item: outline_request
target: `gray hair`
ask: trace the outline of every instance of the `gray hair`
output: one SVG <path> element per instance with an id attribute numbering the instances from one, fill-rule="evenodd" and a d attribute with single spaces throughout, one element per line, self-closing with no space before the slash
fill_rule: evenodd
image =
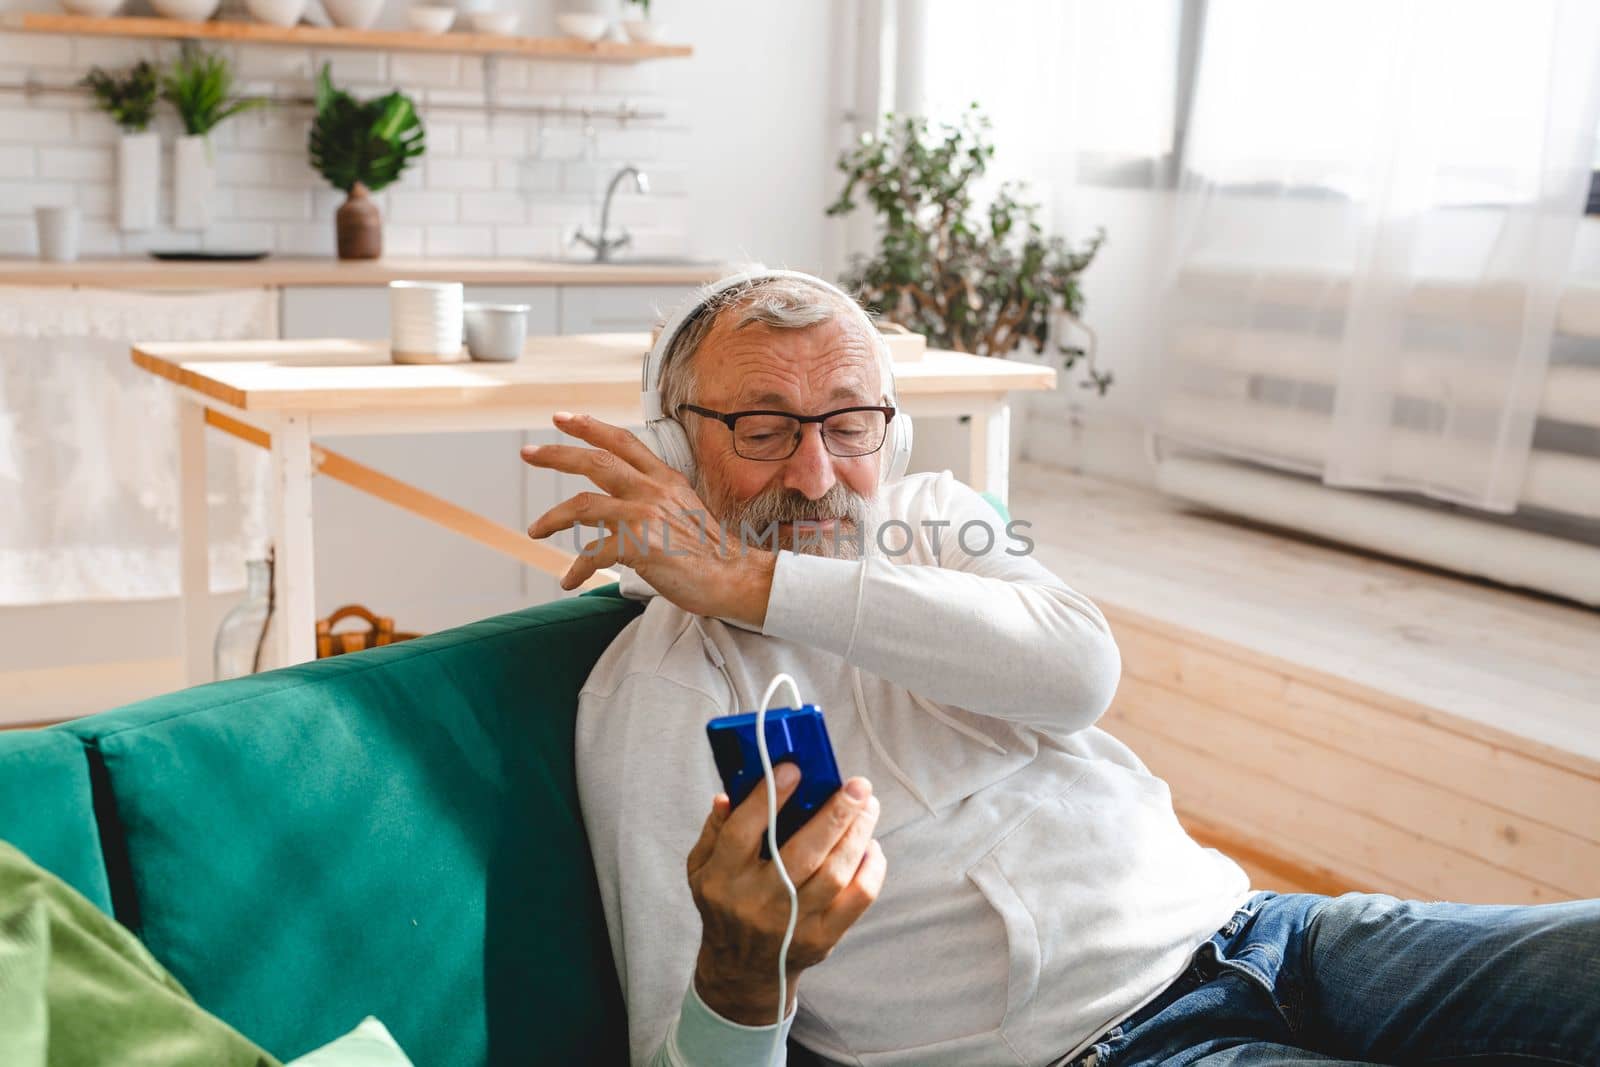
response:
<path id="1" fill-rule="evenodd" d="M 665 353 L 659 380 L 663 411 L 670 419 L 696 393 L 697 380 L 693 359 L 701 344 L 725 314 L 734 314 L 733 329 L 741 329 L 753 323 L 780 329 L 805 329 L 831 320 L 843 314 L 858 322 L 851 309 L 860 307 L 841 298 L 838 294 L 801 279 L 782 277 L 763 279 L 729 289 L 711 298 L 680 330 Z"/>

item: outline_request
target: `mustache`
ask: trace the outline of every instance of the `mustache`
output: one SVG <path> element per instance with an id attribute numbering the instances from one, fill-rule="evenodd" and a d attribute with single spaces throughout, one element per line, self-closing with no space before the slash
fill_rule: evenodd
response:
<path id="1" fill-rule="evenodd" d="M 737 514 L 729 516 L 731 521 L 747 523 L 752 529 L 760 530 L 773 523 L 782 524 L 811 520 L 824 522 L 836 519 L 853 526 L 859 526 L 867 518 L 868 506 L 866 499 L 841 483 L 836 483 L 820 497 L 814 501 L 797 490 L 774 485 L 735 509 Z"/>

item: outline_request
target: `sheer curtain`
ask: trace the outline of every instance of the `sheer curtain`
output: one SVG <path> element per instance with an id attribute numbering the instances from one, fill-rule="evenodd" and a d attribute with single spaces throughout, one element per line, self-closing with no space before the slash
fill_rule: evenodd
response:
<path id="1" fill-rule="evenodd" d="M 176 412 L 175 389 L 131 365 L 131 340 L 223 340 L 271 338 L 277 334 L 277 294 L 269 290 L 168 294 L 0 286 L 0 502 L 0 606 L 171 597 L 178 593 Z M 208 466 L 212 589 L 231 590 L 243 587 L 246 559 L 263 557 L 266 539 L 267 462 L 264 450 L 213 438 Z"/>
<path id="2" fill-rule="evenodd" d="M 1339 487 L 1410 491 L 1488 511 L 1514 512 L 1522 493 L 1549 363 L 1558 304 L 1568 276 L 1590 173 L 1600 95 L 1600 6 L 1586 0 L 1345 0 L 1286 4 L 1265 0 L 1226 0 L 1208 5 L 1176 217 L 1158 427 L 1163 437 L 1316 476 Z"/>
<path id="3" fill-rule="evenodd" d="M 1162 272 L 1170 260 L 1172 177 L 1186 92 L 1185 39 L 1199 12 L 1179 0 L 995 0 L 982 4 L 919 0 L 892 0 L 892 29 L 893 109 L 950 120 L 975 102 L 992 121 L 995 151 L 987 181 L 1025 181 L 1025 197 L 1041 204 L 1040 223 L 1050 232 L 1079 242 L 1103 227 L 1109 237 L 1082 282 L 1087 301 L 1085 320 L 1098 337 L 1097 361 L 1116 378 L 1106 396 L 1080 387 L 1077 370 L 1064 376 L 1056 392 L 1019 396 L 1013 418 L 1019 440 L 1033 459 L 1078 465 L 1090 454 L 1118 472 L 1142 465 L 1148 411 L 1155 400 L 1162 338 L 1156 308 Z M 1075 326 L 1060 322 L 1058 336 L 1082 344 L 1089 336 Z M 1025 348 L 1011 358 L 1035 359 Z"/>

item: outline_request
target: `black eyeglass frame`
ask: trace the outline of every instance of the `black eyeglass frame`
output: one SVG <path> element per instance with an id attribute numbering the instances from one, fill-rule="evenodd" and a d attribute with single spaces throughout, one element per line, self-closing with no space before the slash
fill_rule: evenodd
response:
<path id="1" fill-rule="evenodd" d="M 735 425 L 739 418 L 750 416 L 778 416 L 794 420 L 803 429 L 804 424 L 817 423 L 823 438 L 824 447 L 837 458 L 858 458 L 878 453 L 887 441 L 889 428 L 897 411 L 893 405 L 856 405 L 815 415 L 798 415 L 791 412 L 771 409 L 755 409 L 726 413 L 688 403 L 679 405 L 674 414 L 681 418 L 681 412 L 687 411 L 722 422 L 736 438 Z M 830 417 L 860 411 L 875 411 L 885 415 L 884 436 L 871 451 L 843 455 L 833 452 L 825 432 L 820 426 Z M 755 462 L 782 462 L 791 458 L 799 448 L 801 435 L 797 433 L 791 451 L 784 456 L 766 458 L 739 456 Z"/>

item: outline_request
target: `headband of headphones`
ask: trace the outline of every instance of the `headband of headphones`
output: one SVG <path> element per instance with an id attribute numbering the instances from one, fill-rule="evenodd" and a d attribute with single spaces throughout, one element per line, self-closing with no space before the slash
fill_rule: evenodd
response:
<path id="1" fill-rule="evenodd" d="M 803 282 L 838 296 L 851 310 L 872 340 L 879 358 L 884 391 L 892 404 L 896 396 L 891 356 L 886 342 L 871 319 L 856 301 L 836 285 L 818 277 L 798 271 L 768 269 L 757 267 L 713 282 L 703 293 L 670 316 L 644 362 L 642 373 L 642 413 L 645 423 L 674 418 L 674 414 L 663 410 L 659 382 L 662 367 L 675 339 L 717 297 L 732 289 L 770 280 L 789 279 Z"/>

